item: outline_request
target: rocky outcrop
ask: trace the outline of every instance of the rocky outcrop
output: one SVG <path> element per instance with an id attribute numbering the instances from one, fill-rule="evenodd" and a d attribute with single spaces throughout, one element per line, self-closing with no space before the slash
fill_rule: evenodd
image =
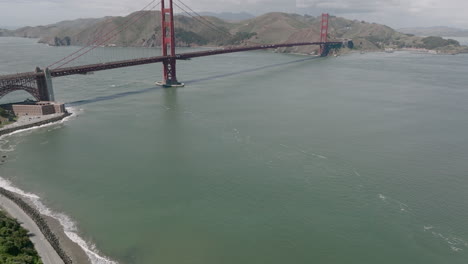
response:
<path id="1" fill-rule="evenodd" d="M 63 38 L 62 39 L 58 37 L 55 37 L 54 40 L 54 45 L 57 46 L 70 46 L 71 44 L 71 38 L 68 36 L 67 36 Z"/>
<path id="2" fill-rule="evenodd" d="M 9 134 L 16 131 L 30 128 L 44 125 L 52 123 L 57 122 L 71 115 L 70 113 L 63 113 L 65 114 L 55 117 L 45 120 L 34 123 L 14 127 L 10 128 L 6 128 L 0 129 L 0 136 L 4 135 Z"/>

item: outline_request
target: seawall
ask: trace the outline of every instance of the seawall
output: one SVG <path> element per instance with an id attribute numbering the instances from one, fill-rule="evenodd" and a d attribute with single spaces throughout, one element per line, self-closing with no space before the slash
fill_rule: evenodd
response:
<path id="1" fill-rule="evenodd" d="M 51 230 L 47 222 L 40 213 L 34 208 L 14 193 L 7 190 L 1 187 L 0 188 L 0 194 L 4 196 L 12 201 L 16 204 L 35 222 L 41 232 L 45 237 L 52 247 L 58 254 L 65 264 L 72 264 L 72 260 L 66 253 L 63 249 L 58 238 Z"/>
<path id="2" fill-rule="evenodd" d="M 9 128 L 0 129 L 0 136 L 6 135 L 19 130 L 27 129 L 52 123 L 59 121 L 71 115 L 72 114 L 67 112 L 62 115 L 54 117 L 49 119 L 43 120 L 36 122 L 31 123 L 20 126 L 13 127 Z"/>

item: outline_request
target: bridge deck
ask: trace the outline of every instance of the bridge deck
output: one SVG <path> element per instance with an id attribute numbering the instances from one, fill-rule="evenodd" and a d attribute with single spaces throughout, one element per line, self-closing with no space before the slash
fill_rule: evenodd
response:
<path id="1" fill-rule="evenodd" d="M 169 56 L 155 56 L 157 57 L 152 57 L 129 60 L 116 61 L 104 63 L 84 65 L 64 68 L 54 69 L 50 71 L 52 77 L 59 77 L 78 74 L 84 74 L 92 72 L 127 67 L 148 64 L 162 62 L 167 59 L 173 58 Z M 331 45 L 340 44 L 343 42 L 304 42 L 300 43 L 276 44 L 256 45 L 232 48 L 225 48 L 205 51 L 201 51 L 177 54 L 174 59 L 183 60 L 200 57 L 231 53 L 257 50 L 299 46 L 316 45 Z M 0 82 L 5 81 L 10 81 L 35 78 L 43 75 L 42 73 L 29 72 L 0 76 Z"/>

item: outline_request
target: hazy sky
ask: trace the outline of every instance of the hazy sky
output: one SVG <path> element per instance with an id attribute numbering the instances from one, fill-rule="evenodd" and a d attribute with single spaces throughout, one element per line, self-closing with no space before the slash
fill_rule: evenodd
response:
<path id="1" fill-rule="evenodd" d="M 342 17 L 386 24 L 395 28 L 410 26 L 451 26 L 468 28 L 468 0 L 328 0 L 199 0 L 182 0 L 196 11 L 229 12 L 246 12 L 256 15 L 272 11 L 291 12 L 306 14 L 317 15 L 322 12 L 326 12 Z M 0 27 L 48 24 L 63 20 L 90 17 L 125 15 L 142 8 L 152 0 L 0 0 L 0 9 L 3 13 L 0 17 Z"/>

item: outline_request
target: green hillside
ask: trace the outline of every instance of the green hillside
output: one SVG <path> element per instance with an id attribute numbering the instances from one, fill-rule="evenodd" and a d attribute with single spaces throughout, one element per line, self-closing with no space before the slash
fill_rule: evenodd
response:
<path id="1" fill-rule="evenodd" d="M 222 46 L 260 44 L 293 42 L 320 41 L 320 27 L 321 17 L 275 12 L 239 22 L 227 22 L 215 17 L 203 17 L 207 20 L 202 23 L 189 16 L 175 15 L 176 41 L 177 46 Z M 109 17 L 97 19 L 82 19 L 60 22 L 52 25 L 22 28 L 12 32 L 4 31 L 5 35 L 13 35 L 18 37 L 39 38 L 41 43 L 58 46 L 65 45 L 86 45 L 94 43 L 96 39 L 110 40 L 103 44 L 115 46 L 143 46 L 148 47 L 159 46 L 161 37 L 160 12 L 154 11 L 140 11 L 125 17 Z M 338 41 L 348 39 L 353 40 L 357 50 L 375 51 L 390 47 L 395 48 L 421 48 L 445 50 L 460 50 L 459 46 L 455 41 L 448 42 L 443 45 L 433 45 L 435 40 L 423 41 L 424 38 L 398 32 L 387 26 L 363 21 L 345 19 L 340 17 L 330 16 L 329 40 L 334 40 Z M 310 46 L 304 46 L 279 50 L 283 52 L 314 53 L 319 47 Z M 119 33 L 120 29 L 127 21 L 133 21 L 139 16 L 143 17 Z M 117 35 L 110 39 L 106 33 L 116 29 Z M 102 45 L 98 41 L 96 45 Z M 214 26 L 218 30 L 213 30 Z"/>

